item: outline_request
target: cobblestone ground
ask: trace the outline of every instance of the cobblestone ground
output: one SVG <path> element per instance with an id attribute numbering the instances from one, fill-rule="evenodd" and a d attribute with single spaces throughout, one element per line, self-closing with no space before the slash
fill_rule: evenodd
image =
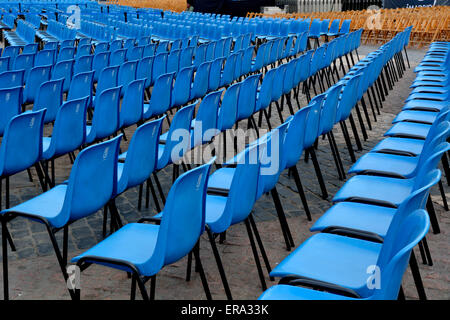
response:
<path id="1" fill-rule="evenodd" d="M 47 233 L 41 224 L 18 218 L 8 224 L 18 252 L 10 253 L 10 298 L 15 299 L 70 299 L 68 294 Z M 309 228 L 331 205 L 330 199 L 343 184 L 338 178 L 327 140 L 319 139 L 318 157 L 330 196 L 323 201 L 311 161 L 306 163 L 302 160 L 297 164 L 314 222 L 307 222 L 293 179 L 285 172 L 281 175 L 277 187 L 296 245 L 300 244 L 311 235 Z M 228 231 L 225 243 L 218 245 L 234 299 L 256 299 L 262 292 L 244 225 L 235 225 Z M 449 299 L 449 243 L 450 220 L 442 205 L 438 190 L 433 190 L 433 200 L 442 232 L 437 235 L 429 233 L 428 240 L 435 266 L 419 265 L 428 297 L 432 299 Z M 364 150 L 356 154 L 358 158 L 380 141 L 395 115 L 400 111 L 404 101 L 410 91 L 409 86 L 414 78 L 413 69 L 420 61 L 426 51 L 408 50 L 411 66 L 389 94 L 377 122 L 373 122 L 373 131 L 368 131 L 369 139 L 363 142 Z M 129 299 L 130 281 L 125 273 L 104 267 L 92 266 L 81 274 L 82 299 Z M 186 258 L 158 273 L 156 299 L 205 299 L 198 273 L 194 272 L 190 282 L 185 282 Z M 272 199 L 267 195 L 258 200 L 254 208 L 254 214 L 272 267 L 276 266 L 287 255 Z M 69 236 L 69 257 L 73 257 L 102 240 L 102 212 L 71 224 Z M 41 193 L 36 174 L 32 169 L 34 182 L 29 181 L 26 171 L 11 178 L 11 201 L 13 206 Z M 136 187 L 117 198 L 117 205 L 125 223 L 137 221 L 141 216 L 149 216 L 156 212 L 151 201 L 149 209 L 137 211 L 138 191 Z M 207 238 L 203 235 L 201 241 L 201 254 L 213 298 L 218 299 L 226 298 Z M 61 182 L 69 177 L 71 165 L 67 156 L 56 161 L 56 172 L 57 182 Z M 350 168 L 351 162 L 339 127 L 334 130 L 339 149 L 346 169 Z M 404 278 L 404 289 L 408 299 L 417 299 L 417 294 L 409 269 Z M 158 174 L 166 194 L 172 182 L 172 167 Z M 359 49 L 361 57 L 377 48 L 376 47 L 365 46 Z M 130 139 L 135 127 L 125 130 Z M 274 112 L 271 123 L 276 125 L 278 118 Z M 124 140 L 121 150 L 126 150 L 128 142 Z M 300 105 L 305 106 L 307 101 L 301 97 Z M 450 188 L 445 184 L 445 190 L 448 198 Z M 289 115 L 288 110 L 284 110 L 284 119 Z M 275 283 L 266 278 L 269 286 Z M 62 233 L 56 236 L 61 241 Z"/>

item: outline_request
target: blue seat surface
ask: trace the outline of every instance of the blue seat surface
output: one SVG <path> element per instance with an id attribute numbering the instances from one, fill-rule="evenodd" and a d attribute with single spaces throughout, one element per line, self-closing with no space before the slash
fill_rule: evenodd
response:
<path id="1" fill-rule="evenodd" d="M 310 229 L 312 232 L 321 231 L 328 227 L 334 226 L 337 227 L 342 227 L 375 233 L 384 238 L 394 215 L 396 213 L 396 209 L 373 205 L 351 202 L 341 202 L 334 205 L 321 216 Z"/>
<path id="2" fill-rule="evenodd" d="M 321 291 L 314 290 L 306 288 L 288 285 L 275 285 L 270 288 L 263 293 L 257 300 L 356 300 L 353 298 L 339 295 Z"/>
<path id="3" fill-rule="evenodd" d="M 376 265 L 381 248 L 381 244 L 353 238 L 339 236 L 332 234 L 320 233 L 314 235 L 308 239 L 274 268 L 270 275 L 276 277 L 282 277 L 292 275 L 296 275 L 317 280 L 336 284 L 353 290 L 359 293 L 367 290 L 367 279 L 368 275 L 366 271 L 369 266 Z"/>
<path id="4" fill-rule="evenodd" d="M 415 170 L 419 161 L 419 157 L 408 157 L 397 155 L 392 154 L 374 153 L 368 153 L 359 158 L 358 161 L 350 168 L 349 173 L 358 173 L 371 172 L 384 173 L 388 174 L 399 175 L 408 178 L 415 174 Z"/>
<path id="5" fill-rule="evenodd" d="M 390 137 L 384 139 L 377 144 L 370 152 L 382 152 L 382 150 L 398 150 L 398 151 L 411 153 L 415 155 L 419 155 L 422 151 L 424 146 L 424 140 L 406 138 Z"/>
<path id="6" fill-rule="evenodd" d="M 345 183 L 343 187 L 339 190 L 333 199 L 333 202 L 345 201 L 346 199 L 357 198 L 374 200 L 385 202 L 398 207 L 411 192 L 414 184 L 414 179 L 400 179 L 384 177 L 359 175 L 353 177 Z"/>

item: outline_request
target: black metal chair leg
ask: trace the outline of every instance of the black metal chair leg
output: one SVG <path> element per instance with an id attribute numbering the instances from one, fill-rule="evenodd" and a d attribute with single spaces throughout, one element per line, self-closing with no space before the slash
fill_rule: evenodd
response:
<path id="1" fill-rule="evenodd" d="M 338 159 L 338 164 L 340 168 L 343 178 L 344 179 L 346 179 L 346 175 L 344 166 L 343 165 L 339 150 L 335 139 L 333 131 L 330 131 L 329 136 L 330 134 L 332 144 L 333 144 L 336 153 L 337 161 Z"/>
<path id="2" fill-rule="evenodd" d="M 363 135 L 364 140 L 367 141 L 368 139 L 367 130 L 366 132 L 366 127 L 365 127 L 361 112 L 359 108 L 359 104 L 357 103 L 355 107 L 356 112 L 357 114 L 358 120 L 360 124 L 361 131 Z"/>
<path id="3" fill-rule="evenodd" d="M 286 218 L 276 187 L 274 187 L 271 191 L 271 193 L 277 213 L 283 234 L 284 239 L 286 244 L 287 250 L 290 251 L 292 246 L 293 246 L 293 241 Z"/>
<path id="4" fill-rule="evenodd" d="M 427 260 L 425 252 L 423 246 L 422 242 L 420 241 L 418 244 L 420 254 L 422 259 L 422 263 L 425 265 L 427 264 Z"/>
<path id="5" fill-rule="evenodd" d="M 433 266 L 433 262 L 430 251 L 428 245 L 427 241 L 426 236 L 422 239 L 421 243 L 422 242 L 424 248 L 428 263 L 429 266 Z"/>
<path id="6" fill-rule="evenodd" d="M 228 283 L 223 266 L 218 250 L 216 245 L 214 236 L 208 226 L 206 226 L 206 229 L 208 236 L 212 249 L 216 262 L 223 285 L 228 300 L 232 300 L 231 290 L 230 289 Z"/>
<path id="7" fill-rule="evenodd" d="M 346 126 L 345 121 L 341 121 L 340 124 L 341 125 L 341 129 L 343 133 L 347 148 L 349 152 L 350 157 L 352 162 L 354 163 L 356 162 L 356 158 L 354 152 L 351 140 Z"/>
<path id="8" fill-rule="evenodd" d="M 322 197 L 324 200 L 328 198 L 328 193 L 325 184 L 324 179 L 322 175 L 320 167 L 315 151 L 313 147 L 309 148 L 309 149 L 316 174 L 316 175 L 318 179 L 322 194 Z"/>
<path id="9" fill-rule="evenodd" d="M 158 189 L 158 191 L 160 194 L 163 204 L 165 204 L 166 200 L 160 183 L 158 178 L 156 172 L 154 172 L 153 175 L 154 178 Z"/>
<path id="10" fill-rule="evenodd" d="M 337 158 L 334 146 L 329 133 L 326 134 L 330 146 L 331 152 L 332 150 L 332 155 L 335 163 L 338 174 L 339 180 L 343 180 L 343 176 L 341 170 L 340 165 Z"/>
<path id="11" fill-rule="evenodd" d="M 350 124 L 357 147 L 359 151 L 362 151 L 362 146 L 358 131 L 356 125 L 355 121 L 354 120 L 353 114 L 350 114 L 349 119 Z"/>
<path id="12" fill-rule="evenodd" d="M 264 277 L 261 264 L 252 232 L 251 228 L 248 217 L 245 221 L 247 232 L 250 242 L 256 265 L 262 288 L 263 291 L 267 290 L 267 286 Z"/>
<path id="13" fill-rule="evenodd" d="M 155 300 L 156 284 L 156 275 L 153 275 L 150 279 L 150 300 Z"/>
<path id="14" fill-rule="evenodd" d="M 135 300 L 136 294 L 136 285 L 137 283 L 136 276 L 133 272 L 131 283 L 130 300 Z"/>
<path id="15" fill-rule="evenodd" d="M 436 214 L 434 207 L 432 202 L 431 195 L 429 195 L 426 206 L 430 219 L 430 221 L 432 228 L 434 234 L 438 234 L 440 233 L 440 229 Z"/>
<path id="16" fill-rule="evenodd" d="M 308 221 L 312 220 L 311 214 L 309 208 L 306 197 L 300 178 L 298 170 L 296 166 L 293 166 L 291 169 L 292 175 L 293 173 L 295 184 L 296 182 L 297 189 L 301 199 Z"/>
<path id="17" fill-rule="evenodd" d="M 249 220 L 260 250 L 261 254 L 271 281 L 274 281 L 274 277 L 270 277 L 270 273 L 272 270 L 265 249 L 255 222 L 252 214 L 249 215 Z"/>
<path id="18" fill-rule="evenodd" d="M 200 255 L 199 245 L 197 242 L 197 244 L 193 251 L 194 256 L 196 260 L 196 267 L 198 267 L 199 272 L 200 276 L 207 300 L 212 300 L 211 292 L 210 291 L 205 273 L 201 262 Z"/>
<path id="19" fill-rule="evenodd" d="M 445 174 L 448 186 L 450 186 L 450 170 L 448 158 L 446 153 L 444 153 L 441 159 L 442 165 L 442 166 L 444 169 Z"/>
<path id="20" fill-rule="evenodd" d="M 420 273 L 415 255 L 413 250 L 412 249 L 409 263 L 410 267 L 414 280 L 415 284 L 419 297 L 420 300 L 427 300 L 426 294 L 420 274 Z"/>
<path id="21" fill-rule="evenodd" d="M 137 284 L 141 293 L 141 295 L 144 301 L 149 301 L 149 297 L 144 283 L 141 278 L 137 273 L 135 276 L 135 277 Z"/>
<path id="22" fill-rule="evenodd" d="M 193 255 L 192 251 L 190 252 L 189 252 L 187 260 L 187 264 L 186 277 L 186 281 L 189 282 L 191 277 L 192 261 L 192 253 Z"/>
<path id="23" fill-rule="evenodd" d="M 443 202 L 444 209 L 447 211 L 449 211 L 449 209 L 447 201 L 446 196 L 442 182 L 442 180 L 440 180 L 438 184 L 439 186 L 439 188 Z"/>

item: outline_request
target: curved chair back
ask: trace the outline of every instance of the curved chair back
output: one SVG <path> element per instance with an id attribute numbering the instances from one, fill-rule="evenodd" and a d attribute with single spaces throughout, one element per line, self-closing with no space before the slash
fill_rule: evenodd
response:
<path id="1" fill-rule="evenodd" d="M 205 95 L 208 90 L 209 78 L 210 70 L 211 66 L 211 62 L 205 62 L 201 64 L 200 64 L 195 75 L 194 80 L 192 86 L 190 100 L 194 99 L 199 98 Z"/>
<path id="2" fill-rule="evenodd" d="M 91 72 L 86 72 L 77 74 L 73 77 L 71 82 L 67 98 L 67 100 L 72 100 L 82 98 L 87 96 L 89 97 L 88 104 L 88 108 L 92 103 L 92 97 L 93 81 L 94 71 L 89 71 Z"/>
<path id="3" fill-rule="evenodd" d="M 308 106 L 310 109 L 306 119 L 306 123 L 305 127 L 307 128 L 305 132 L 303 146 L 304 150 L 310 148 L 315 142 L 318 136 L 318 132 L 320 120 L 320 116 L 323 102 L 325 94 L 320 94 L 312 99 Z"/>
<path id="4" fill-rule="evenodd" d="M 34 102 L 39 89 L 42 83 L 46 82 L 46 81 L 50 80 L 51 68 L 53 68 L 49 65 L 47 66 L 41 66 L 35 67 L 31 69 L 26 80 L 26 85 L 23 94 L 23 102 L 25 103 Z"/>
<path id="5" fill-rule="evenodd" d="M 100 93 L 107 89 L 118 86 L 118 80 L 119 66 L 108 66 L 110 67 L 105 67 L 100 73 L 96 89 L 97 92 Z"/>
<path id="6" fill-rule="evenodd" d="M 304 148 L 304 139 L 305 133 L 308 129 L 306 125 L 306 119 L 310 110 L 308 106 L 301 109 L 295 113 L 289 121 L 289 125 L 287 129 L 284 145 L 283 156 L 285 160 L 285 168 L 281 168 L 281 170 L 295 166 L 299 160 L 303 152 Z"/>
<path id="7" fill-rule="evenodd" d="M 155 83 L 157 78 L 162 75 L 167 73 L 167 72 L 168 52 L 163 52 L 165 53 L 160 53 L 155 56 L 153 64 L 152 77 L 153 80 L 152 83 Z"/>
<path id="8" fill-rule="evenodd" d="M 13 117 L 6 127 L 0 147 L 0 176 L 9 176 L 24 170 L 33 165 L 42 158 L 42 140 L 44 124 L 43 122 L 45 115 L 45 109 L 34 112 L 26 112 Z"/>
<path id="9" fill-rule="evenodd" d="M 156 81 L 154 85 L 151 97 L 149 103 L 149 111 L 151 111 L 151 115 L 149 114 L 143 116 L 147 119 L 153 116 L 162 115 L 170 108 L 171 104 L 172 89 L 173 85 L 174 73 L 168 73 L 160 76 Z"/>
<path id="10" fill-rule="evenodd" d="M 324 101 L 321 112 L 318 132 L 318 136 L 326 134 L 333 130 L 333 127 L 335 123 L 339 96 L 342 90 L 342 84 L 338 84 L 331 87 L 326 91 Z"/>
<path id="11" fill-rule="evenodd" d="M 91 129 L 87 137 L 87 142 L 89 143 L 112 136 L 119 128 L 119 108 L 121 87 L 113 87 L 105 90 L 99 94 L 98 98 L 96 98 L 96 103 L 93 116 Z"/>
<path id="12" fill-rule="evenodd" d="M 61 61 L 56 63 L 56 64 L 53 68 L 51 76 L 51 80 L 59 79 L 63 79 L 63 92 L 68 92 L 71 83 L 74 63 L 75 62 L 72 58 L 72 60 Z"/>
<path id="13" fill-rule="evenodd" d="M 256 103 L 256 107 L 255 112 L 266 108 L 269 106 L 272 100 L 272 89 L 274 85 L 274 80 L 276 72 L 277 74 L 277 69 L 270 69 L 265 75 L 259 88 L 259 91 Z"/>
<path id="14" fill-rule="evenodd" d="M 0 89 L 0 104 L 1 108 L 0 117 L 0 136 L 3 136 L 5 130 L 8 124 L 13 117 L 21 113 L 22 103 L 22 93 L 23 87 L 19 86 L 17 87 L 2 89 Z"/>
<path id="15" fill-rule="evenodd" d="M 238 100 L 237 121 L 249 118 L 255 111 L 256 105 L 256 97 L 258 85 L 261 75 L 262 74 L 256 74 L 258 75 L 253 75 L 247 78 L 242 82 Z"/>
<path id="16" fill-rule="evenodd" d="M 219 107 L 220 99 L 222 95 L 224 90 L 220 90 L 215 92 L 209 93 L 201 102 L 194 121 L 191 148 L 198 146 L 211 141 L 213 137 L 217 134 L 217 124 Z"/>
<path id="17" fill-rule="evenodd" d="M 139 79 L 133 81 L 129 83 L 125 90 L 120 111 L 120 127 L 122 128 L 130 126 L 138 123 L 143 118 L 145 79 Z"/>
<path id="18" fill-rule="evenodd" d="M 178 72 L 176 76 L 175 82 L 173 87 L 172 94 L 171 107 L 177 106 L 181 106 L 187 103 L 190 99 L 191 90 L 191 86 L 193 81 L 194 67 L 185 67 Z"/>
<path id="19" fill-rule="evenodd" d="M 222 100 L 221 106 L 219 110 L 218 123 L 217 127 L 221 132 L 232 128 L 236 121 L 237 117 L 237 113 L 238 99 L 241 86 L 241 83 L 236 83 L 231 86 L 226 90 Z"/>
<path id="20" fill-rule="evenodd" d="M 47 123 L 55 121 L 58 111 L 62 104 L 63 98 L 63 87 L 64 79 L 59 79 L 55 80 L 52 80 L 42 83 L 37 93 L 35 101 L 33 105 L 33 112 L 42 109 L 47 109 L 45 116 L 44 123 Z"/>

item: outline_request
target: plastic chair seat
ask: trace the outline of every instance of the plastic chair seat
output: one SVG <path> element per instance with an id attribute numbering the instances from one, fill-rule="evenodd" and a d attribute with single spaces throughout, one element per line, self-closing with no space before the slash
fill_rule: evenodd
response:
<path id="1" fill-rule="evenodd" d="M 231 187 L 231 185 L 236 168 L 227 167 L 223 167 L 215 171 L 214 172 L 209 178 L 208 183 L 208 188 L 220 189 L 225 190 L 229 190 Z"/>
<path id="2" fill-rule="evenodd" d="M 431 127 L 430 125 L 418 123 L 406 122 L 400 122 L 393 125 L 383 136 L 397 136 L 414 138 L 419 139 L 425 139 Z"/>
<path id="3" fill-rule="evenodd" d="M 287 257 L 280 262 L 269 275 L 276 277 L 283 277 L 291 275 L 295 275 L 339 285 L 353 290 L 361 294 L 367 290 L 367 267 L 377 264 L 377 259 L 381 249 L 381 244 L 348 237 L 344 237 L 332 234 L 319 233 L 314 235 L 308 239 Z"/>
<path id="4" fill-rule="evenodd" d="M 262 294 L 257 300 L 358 300 L 353 298 L 321 291 L 314 290 L 306 288 L 289 285 L 276 285 L 271 287 Z"/>
<path id="5" fill-rule="evenodd" d="M 341 202 L 334 205 L 321 216 L 309 230 L 313 232 L 320 232 L 329 227 L 340 227 L 369 232 L 374 233 L 384 238 L 386 235 L 394 215 L 397 210 L 393 208 L 389 208 L 380 206 L 351 202 Z"/>
<path id="6" fill-rule="evenodd" d="M 343 187 L 339 190 L 333 199 L 333 202 L 339 202 L 353 199 L 356 200 L 362 199 L 366 201 L 378 203 L 393 207 L 398 207 L 406 198 L 412 192 L 415 179 L 401 179 L 373 176 L 359 175 L 353 177 L 345 183 Z"/>
<path id="7" fill-rule="evenodd" d="M 422 100 L 441 101 L 445 101 L 447 100 L 449 96 L 448 92 L 444 94 L 434 93 L 414 93 L 410 94 L 408 98 L 407 97 L 406 102 L 408 102 L 412 100 Z"/>
<path id="8" fill-rule="evenodd" d="M 411 157 L 391 154 L 375 153 L 368 153 L 359 158 L 358 161 L 349 169 L 349 174 L 374 173 L 388 175 L 398 175 L 406 178 L 410 178 L 414 175 L 419 161 L 419 157 Z"/>
<path id="9" fill-rule="evenodd" d="M 39 195 L 23 203 L 2 212 L 3 213 L 8 212 L 8 211 L 25 213 L 33 216 L 45 218 L 51 225 L 55 225 L 57 223 L 53 223 L 58 217 L 62 210 L 64 202 L 66 196 L 67 184 L 60 184 L 46 192 Z"/>
<path id="10" fill-rule="evenodd" d="M 400 112 L 393 121 L 393 123 L 404 122 L 402 121 L 411 122 L 418 122 L 426 124 L 433 124 L 437 117 L 438 113 L 435 112 L 406 110 L 401 112 Z"/>
<path id="11" fill-rule="evenodd" d="M 205 216 L 205 222 L 210 228 L 212 232 L 218 234 L 226 231 L 229 226 L 224 224 L 220 219 L 224 213 L 227 201 L 227 197 L 221 196 L 211 195 L 207 195 L 206 199 Z"/>
<path id="12" fill-rule="evenodd" d="M 409 110 L 413 109 L 426 110 L 435 111 L 437 112 L 444 108 L 448 106 L 450 106 L 450 101 L 440 101 L 424 100 L 416 99 L 418 100 L 413 100 L 406 102 L 402 110 Z"/>
<path id="13" fill-rule="evenodd" d="M 78 256 L 72 259 L 72 262 L 77 262 L 80 258 L 88 256 L 102 257 L 103 258 L 128 262 L 135 266 L 141 274 L 150 276 L 154 274 L 147 274 L 143 266 L 152 256 L 154 251 L 159 229 L 158 225 L 149 224 L 129 223 L 90 249 Z M 114 264 L 105 264 L 111 267 L 122 270 L 127 269 Z M 155 270 L 156 274 L 159 270 Z"/>
<path id="14" fill-rule="evenodd" d="M 424 140 L 413 139 L 407 138 L 389 137 L 379 142 L 370 152 L 383 152 L 383 150 L 388 151 L 393 151 L 406 152 L 412 155 L 418 155 L 422 152 L 424 145 Z"/>

